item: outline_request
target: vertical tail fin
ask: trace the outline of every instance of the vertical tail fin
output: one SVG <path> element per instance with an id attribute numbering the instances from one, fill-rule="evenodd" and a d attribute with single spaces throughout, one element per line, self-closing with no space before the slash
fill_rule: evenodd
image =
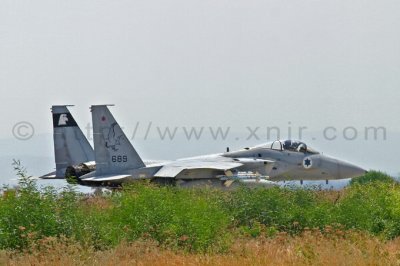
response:
<path id="1" fill-rule="evenodd" d="M 56 169 L 56 177 L 64 177 L 66 168 L 69 166 L 91 161 L 94 161 L 94 153 L 93 149 L 74 119 L 65 104 L 61 106 L 52 106 L 53 122 L 53 129 L 54 145 Z"/>
<path id="2" fill-rule="evenodd" d="M 97 105 L 91 107 L 93 126 L 93 132 L 96 167 L 96 173 L 101 175 L 104 174 L 110 174 L 117 173 L 124 170 L 145 167 L 145 165 L 117 122 L 116 121 L 106 105 Z"/>

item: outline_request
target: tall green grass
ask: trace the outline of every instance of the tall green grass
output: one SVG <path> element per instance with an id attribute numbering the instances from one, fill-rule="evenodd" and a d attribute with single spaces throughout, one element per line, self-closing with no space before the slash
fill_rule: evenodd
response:
<path id="1" fill-rule="evenodd" d="M 53 237 L 75 241 L 86 247 L 98 249 L 105 249 L 116 246 L 122 242 L 131 242 L 141 239 L 152 240 L 165 247 L 190 251 L 221 251 L 226 249 L 236 234 L 243 234 L 254 236 L 265 234 L 271 236 L 280 231 L 292 234 L 298 234 L 309 228 L 318 228 L 322 230 L 328 226 L 334 226 L 346 229 L 358 230 L 386 238 L 400 237 L 400 186 L 393 182 L 387 182 L 386 175 L 376 172 L 367 174 L 379 177 L 370 182 L 358 182 L 339 192 L 331 192 L 292 188 L 250 189 L 243 187 L 231 192 L 225 192 L 208 188 L 191 190 L 171 187 L 160 187 L 150 184 L 138 183 L 127 186 L 120 190 L 97 196 L 82 195 L 69 186 L 60 191 L 50 187 L 39 189 L 35 182 L 30 179 L 21 165 L 16 161 L 14 165 L 20 180 L 18 189 L 4 188 L 0 201 L 0 249 L 26 249 L 49 237 Z"/>

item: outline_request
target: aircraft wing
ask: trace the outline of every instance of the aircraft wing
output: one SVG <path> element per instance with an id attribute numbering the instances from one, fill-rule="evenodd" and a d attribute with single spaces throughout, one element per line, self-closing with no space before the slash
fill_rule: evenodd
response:
<path id="1" fill-rule="evenodd" d="M 255 159 L 241 158 L 229 159 L 223 158 L 219 158 L 205 159 L 201 160 L 197 159 L 183 160 L 179 160 L 162 165 L 160 169 L 152 177 L 165 178 L 175 178 L 181 173 L 186 170 L 213 170 L 226 171 L 231 170 L 245 166 L 253 165 L 255 166 L 264 165 L 268 164 L 271 168 L 274 162 L 275 161 L 267 160 Z M 87 178 L 83 177 L 82 181 L 98 182 L 113 181 L 120 181 L 127 178 L 129 178 L 132 176 L 122 174 L 118 175 L 110 174 L 108 175 L 101 175 L 99 176 L 93 175 Z"/>
<path id="2" fill-rule="evenodd" d="M 185 170 L 200 169 L 206 169 L 223 170 L 221 171 L 229 170 L 243 166 L 243 164 L 239 162 L 232 162 L 220 161 L 222 162 L 214 161 L 182 161 L 180 162 L 178 161 L 164 166 L 153 176 L 158 177 L 167 177 L 171 178 L 175 177 L 180 173 Z"/>

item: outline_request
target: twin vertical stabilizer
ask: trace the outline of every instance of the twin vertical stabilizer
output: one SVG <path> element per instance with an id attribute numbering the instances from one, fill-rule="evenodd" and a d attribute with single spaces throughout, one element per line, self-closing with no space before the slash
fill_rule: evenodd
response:
<path id="1" fill-rule="evenodd" d="M 145 167 L 145 165 L 127 137 L 124 133 L 119 125 L 116 121 L 106 105 L 96 105 L 91 107 L 93 127 L 93 133 L 96 168 L 96 175 L 98 176 L 116 173 L 130 169 L 136 169 Z"/>
<path id="2" fill-rule="evenodd" d="M 52 106 L 53 124 L 53 130 L 54 146 L 56 169 L 55 177 L 60 178 L 65 178 L 65 169 L 69 166 L 87 162 L 94 161 L 94 152 L 89 142 L 77 124 L 75 120 L 69 111 L 66 104 L 61 106 Z"/>

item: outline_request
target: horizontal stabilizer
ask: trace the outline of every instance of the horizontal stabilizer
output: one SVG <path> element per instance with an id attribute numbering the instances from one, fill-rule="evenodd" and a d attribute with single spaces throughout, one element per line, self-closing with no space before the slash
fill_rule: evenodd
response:
<path id="1" fill-rule="evenodd" d="M 114 181 L 123 180 L 132 176 L 128 175 L 102 175 L 100 176 L 95 176 L 83 179 L 81 180 L 84 181 L 97 182 Z"/>
<path id="2" fill-rule="evenodd" d="M 49 173 L 39 177 L 39 178 L 44 179 L 58 179 L 56 178 L 60 179 L 64 179 L 64 177 L 58 177 L 57 178 L 56 173 L 55 171 L 50 173 Z"/>

